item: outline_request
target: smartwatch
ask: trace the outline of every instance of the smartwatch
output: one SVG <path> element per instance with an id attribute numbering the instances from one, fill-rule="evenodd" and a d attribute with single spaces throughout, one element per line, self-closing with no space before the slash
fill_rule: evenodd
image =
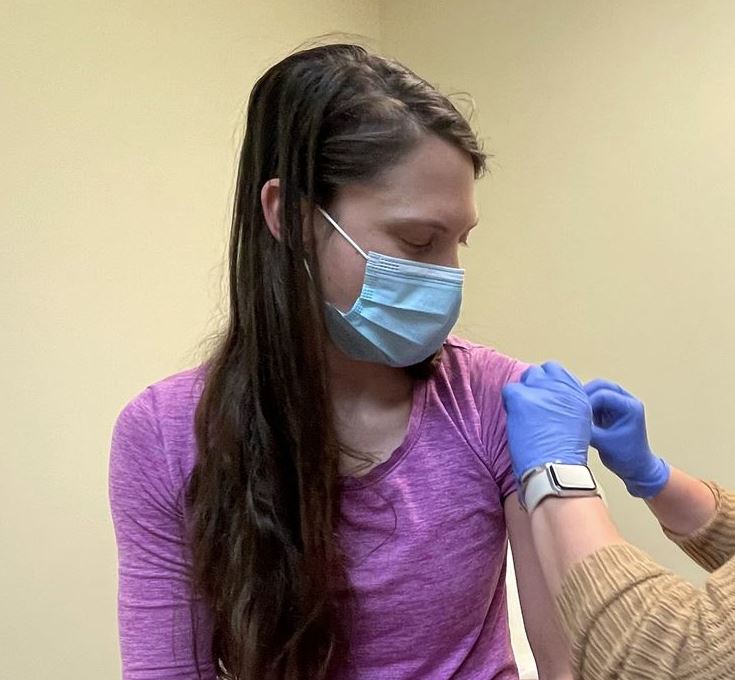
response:
<path id="1" fill-rule="evenodd" d="M 601 492 L 591 470 L 585 465 L 579 464 L 547 463 L 528 471 L 522 478 L 520 498 L 522 505 L 529 514 L 541 501 L 550 496 L 561 497 L 579 497 L 600 496 Z"/>

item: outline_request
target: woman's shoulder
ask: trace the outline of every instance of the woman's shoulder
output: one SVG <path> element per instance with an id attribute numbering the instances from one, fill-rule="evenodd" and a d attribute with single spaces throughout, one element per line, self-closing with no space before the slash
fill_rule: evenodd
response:
<path id="1" fill-rule="evenodd" d="M 508 382 L 518 379 L 523 371 L 527 368 L 528 364 L 518 359 L 508 355 L 492 347 L 480 344 L 455 336 L 450 336 L 445 343 L 442 363 L 450 373 L 463 375 L 473 385 L 498 389 Z"/>
<path id="2" fill-rule="evenodd" d="M 169 376 L 148 386 L 147 390 L 156 404 L 159 418 L 163 420 L 162 424 L 169 427 L 183 424 L 190 425 L 204 386 L 205 370 L 201 365 Z"/>
<path id="3" fill-rule="evenodd" d="M 204 381 L 204 372 L 202 367 L 196 367 L 172 375 L 148 385 L 129 401 L 121 411 L 120 418 L 136 421 L 154 421 L 160 431 L 174 430 L 191 425 L 194 413 L 202 392 Z"/>
<path id="4" fill-rule="evenodd" d="M 113 430 L 112 447 L 117 459 L 135 457 L 138 469 L 162 468 L 167 470 L 173 484 L 177 486 L 183 483 L 193 467 L 196 457 L 196 441 L 194 427 L 195 412 L 204 385 L 204 371 L 201 366 L 180 372 L 148 385 L 128 402 L 118 416 Z"/>
<path id="5" fill-rule="evenodd" d="M 507 383 L 518 381 L 528 364 L 501 352 L 492 347 L 482 345 L 451 335 L 445 343 L 443 354 L 434 378 L 439 392 L 443 390 L 451 392 L 453 399 L 466 408 L 474 407 L 482 419 L 492 418 L 501 411 L 501 391 Z"/>
<path id="6" fill-rule="evenodd" d="M 452 407 L 458 412 L 457 425 L 465 430 L 469 440 L 477 443 L 477 450 L 483 462 L 498 485 L 503 499 L 514 489 L 505 431 L 505 414 L 502 403 L 502 389 L 507 383 L 517 381 L 527 366 L 524 362 L 503 353 L 494 348 L 482 345 L 452 336 L 446 341 L 437 377 L 444 385 L 437 385 L 436 394 L 450 393 L 447 409 L 450 413 Z"/>

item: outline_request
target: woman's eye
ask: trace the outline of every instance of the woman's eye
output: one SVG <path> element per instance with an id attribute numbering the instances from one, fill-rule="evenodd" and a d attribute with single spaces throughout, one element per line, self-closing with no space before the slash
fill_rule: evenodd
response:
<path id="1" fill-rule="evenodd" d="M 406 239 L 401 239 L 404 245 L 412 249 L 417 250 L 425 250 L 431 247 L 432 243 L 431 240 L 424 242 L 417 242 Z"/>

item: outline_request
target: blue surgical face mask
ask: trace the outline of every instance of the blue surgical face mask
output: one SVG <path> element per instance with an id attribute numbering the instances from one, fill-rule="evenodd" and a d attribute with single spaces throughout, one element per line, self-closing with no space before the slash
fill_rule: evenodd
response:
<path id="1" fill-rule="evenodd" d="M 330 303 L 326 303 L 326 323 L 331 339 L 342 352 L 353 359 L 399 367 L 414 365 L 435 354 L 445 341 L 458 318 L 461 304 L 464 269 L 422 263 L 371 252 L 367 253 L 320 207 L 320 212 L 342 237 L 346 239 L 367 261 L 363 285 L 359 296 L 349 312 L 342 312 Z"/>

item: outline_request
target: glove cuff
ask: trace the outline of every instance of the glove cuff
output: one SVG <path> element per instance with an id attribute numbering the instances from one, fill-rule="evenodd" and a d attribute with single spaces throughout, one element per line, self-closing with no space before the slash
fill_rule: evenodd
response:
<path id="1" fill-rule="evenodd" d="M 661 458 L 656 457 L 651 469 L 645 480 L 627 479 L 623 480 L 630 495 L 637 498 L 648 499 L 655 497 L 661 492 L 668 482 L 671 474 L 671 469 L 669 464 Z"/>

